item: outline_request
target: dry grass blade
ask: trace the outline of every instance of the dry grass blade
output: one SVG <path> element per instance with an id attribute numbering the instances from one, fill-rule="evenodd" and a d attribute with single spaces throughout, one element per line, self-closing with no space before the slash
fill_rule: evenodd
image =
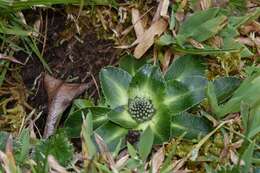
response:
<path id="1" fill-rule="evenodd" d="M 124 166 L 127 162 L 129 158 L 129 156 L 127 153 L 126 155 L 122 157 L 116 162 L 115 167 L 115 168 L 119 170 L 124 167 Z"/>
<path id="2" fill-rule="evenodd" d="M 210 8 L 211 4 L 211 0 L 200 0 L 200 6 L 202 10 L 206 10 Z"/>
<path id="3" fill-rule="evenodd" d="M 257 37 L 253 39 L 253 40 L 247 37 L 239 37 L 235 39 L 237 40 L 236 41 L 238 42 L 252 47 L 255 46 L 255 45 L 260 47 L 260 37 Z"/>
<path id="4" fill-rule="evenodd" d="M 165 147 L 162 147 L 153 155 L 152 160 L 152 173 L 159 173 L 160 169 L 161 166 L 164 160 L 165 155 L 164 148 Z"/>
<path id="5" fill-rule="evenodd" d="M 188 42 L 194 46 L 195 48 L 200 49 L 204 49 L 203 43 L 202 45 L 200 42 L 199 42 L 191 38 L 190 39 L 189 37 Z"/>
<path id="6" fill-rule="evenodd" d="M 162 19 L 160 19 L 151 25 L 149 29 L 145 31 L 145 32 L 141 38 L 136 40 L 139 44 L 137 46 L 134 51 L 134 55 L 137 59 L 141 58 L 150 47 L 154 44 L 154 40 L 155 36 L 159 36 L 167 29 L 168 23 L 167 21 L 161 18 Z"/>
<path id="7" fill-rule="evenodd" d="M 170 4 L 169 0 L 163 0 L 162 7 L 160 13 L 160 15 L 166 19 L 170 18 L 169 17 L 168 12 L 169 4 Z"/>
<path id="8" fill-rule="evenodd" d="M 102 156 L 104 160 L 106 160 L 112 170 L 116 169 L 115 163 L 112 155 L 109 151 L 108 147 L 105 143 L 103 139 L 96 133 L 95 134 L 95 140 L 98 146 L 101 153 L 101 157 Z"/>
<path id="9" fill-rule="evenodd" d="M 167 70 L 169 66 L 171 60 L 172 54 L 172 53 L 171 49 L 167 49 L 164 55 L 164 58 L 162 62 L 162 71 L 165 73 Z"/>
<path id="10" fill-rule="evenodd" d="M 23 63 L 19 61 L 15 58 L 11 56 L 7 56 L 3 54 L 0 53 L 0 60 L 7 60 L 12 62 L 15 63 L 19 64 L 24 65 Z"/>
<path id="11" fill-rule="evenodd" d="M 50 169 L 50 173 L 68 173 L 64 167 L 62 167 L 52 155 L 48 155 L 48 162 Z"/>
<path id="12" fill-rule="evenodd" d="M 241 33 L 245 35 L 251 32 L 260 33 L 260 23 L 256 21 L 252 21 L 252 22 L 246 25 L 241 27 L 240 30 Z"/>
<path id="13" fill-rule="evenodd" d="M 134 27 L 134 28 L 137 38 L 140 38 L 143 34 L 145 30 L 144 29 L 141 18 L 140 19 L 140 14 L 138 9 L 132 8 L 131 13 L 132 11 L 132 23 Z"/>
<path id="14" fill-rule="evenodd" d="M 60 116 L 66 109 L 70 104 L 74 98 L 75 98 L 81 94 L 87 89 L 88 85 L 86 84 L 73 84 L 65 83 L 62 81 L 58 79 L 56 79 L 49 75 L 45 75 L 44 79 L 44 83 L 46 90 L 48 94 L 48 115 L 43 137 L 47 138 L 54 133 L 56 124 L 59 120 Z"/>
<path id="15" fill-rule="evenodd" d="M 162 8 L 163 2 L 163 0 L 159 1 L 159 2 L 156 12 L 153 17 L 152 22 L 153 23 L 159 20 L 160 18 L 160 13 Z"/>

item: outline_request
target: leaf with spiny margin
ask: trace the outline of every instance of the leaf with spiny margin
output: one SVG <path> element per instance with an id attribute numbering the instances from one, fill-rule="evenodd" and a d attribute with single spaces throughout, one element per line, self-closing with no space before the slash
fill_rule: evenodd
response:
<path id="1" fill-rule="evenodd" d="M 168 70 L 165 75 L 165 79 L 166 81 L 169 80 L 176 79 L 174 80 L 182 81 L 182 79 L 186 77 L 197 76 L 205 76 L 205 72 L 206 68 L 204 60 L 201 57 L 193 55 L 187 55 L 180 57 L 174 61 L 173 62 L 170 66 Z"/>
<path id="2" fill-rule="evenodd" d="M 234 93 L 232 97 L 224 104 L 220 106 L 217 105 L 214 100 L 215 100 L 214 97 L 213 97 L 209 97 L 209 101 L 210 100 L 215 104 L 211 106 L 213 110 L 213 108 L 217 110 L 215 113 L 216 113 L 218 117 L 222 117 L 229 113 L 234 113 L 240 111 L 240 103 L 243 101 L 248 104 L 252 107 L 257 106 L 260 100 L 259 95 L 256 93 L 259 93 L 260 83 L 260 73 L 256 73 L 254 74 L 243 81 L 242 83 Z M 213 92 L 210 92 L 212 96 Z"/>
<path id="3" fill-rule="evenodd" d="M 217 98 L 218 98 L 218 102 L 222 102 L 224 101 L 231 96 L 232 96 L 233 92 L 239 87 L 241 83 L 241 79 L 240 79 L 236 77 L 221 77 L 214 79 L 213 83 Z"/>
<path id="4" fill-rule="evenodd" d="M 113 108 L 118 107 L 116 106 L 126 105 L 128 101 L 128 97 L 127 90 L 131 81 L 132 78 L 129 73 L 119 68 L 113 67 L 105 67 L 107 68 L 103 68 L 100 73 L 100 77 L 101 87 L 104 95 L 108 104 Z"/>
<path id="5" fill-rule="evenodd" d="M 120 106 L 112 110 L 108 113 L 108 119 L 113 122 L 125 128 L 133 128 L 138 126 L 137 122 L 133 119 L 127 110 L 127 107 L 125 106 Z"/>
<path id="6" fill-rule="evenodd" d="M 64 126 L 69 137 L 72 138 L 76 138 L 80 136 L 81 128 L 80 124 L 84 123 L 83 122 L 82 118 L 82 114 L 88 114 L 90 110 L 93 116 L 93 128 L 95 129 L 102 125 L 106 122 L 108 121 L 107 114 L 107 113 L 112 110 L 106 107 L 91 107 L 93 106 L 88 107 L 87 105 L 83 108 L 81 109 L 70 113 L 66 119 L 64 123 Z"/>
<path id="7" fill-rule="evenodd" d="M 156 112 L 151 121 L 149 121 L 149 125 L 154 135 L 154 144 L 161 144 L 166 141 L 169 140 L 170 134 L 170 129 L 171 117 L 169 112 L 164 105 L 161 105 L 160 109 L 157 109 Z M 145 130 L 143 127 L 142 130 Z M 143 126 L 141 125 L 140 125 L 141 127 Z"/>
<path id="8" fill-rule="evenodd" d="M 166 95 L 163 102 L 168 107 L 170 112 L 174 114 L 182 112 L 198 104 L 205 99 L 205 91 L 207 84 L 207 79 L 204 78 L 199 76 L 195 76 L 193 77 L 189 77 L 183 78 L 183 83 L 180 82 L 176 80 L 167 81 L 166 94 Z"/>
<path id="9" fill-rule="evenodd" d="M 114 151 L 117 145 L 120 140 L 125 138 L 125 137 L 128 132 L 128 130 L 119 126 L 118 125 L 114 123 L 109 121 L 101 126 L 97 129 L 96 128 L 95 132 L 100 135 L 108 146 L 110 150 L 110 151 Z"/>
<path id="10" fill-rule="evenodd" d="M 209 121 L 206 119 L 197 115 L 193 115 L 189 113 L 185 112 L 183 113 L 172 116 L 171 129 L 171 135 L 175 137 L 181 136 L 183 133 L 187 133 L 186 134 L 184 138 L 191 139 L 198 138 L 198 137 L 207 135 L 212 129 L 212 127 Z"/>
<path id="11" fill-rule="evenodd" d="M 133 55 L 129 54 L 130 55 L 126 55 L 120 58 L 119 65 L 119 67 L 126 71 L 131 75 L 134 76 L 140 67 L 142 67 L 146 62 L 147 61 L 146 58 L 136 59 Z"/>

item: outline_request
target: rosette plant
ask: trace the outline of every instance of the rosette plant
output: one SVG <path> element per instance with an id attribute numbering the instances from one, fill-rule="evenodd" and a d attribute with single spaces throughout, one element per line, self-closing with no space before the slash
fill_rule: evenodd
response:
<path id="1" fill-rule="evenodd" d="M 199 114 L 196 115 L 186 112 L 191 108 L 197 105 L 206 98 L 206 94 L 208 81 L 205 77 L 206 66 L 205 68 L 204 58 L 197 56 L 188 55 L 180 57 L 173 61 L 166 72 L 163 73 L 158 65 L 147 64 L 145 59 L 137 60 L 129 55 L 121 59 L 119 67 L 106 67 L 100 71 L 100 83 L 104 99 L 96 105 L 85 99 L 79 99 L 75 101 L 71 111 L 64 124 L 70 137 L 79 137 L 82 121 L 82 115 L 92 114 L 93 120 L 93 131 L 101 136 L 112 150 L 120 144 L 125 138 L 136 134 L 136 131 L 141 134 L 140 141 L 147 141 L 147 143 L 158 144 L 168 140 L 169 138 L 179 136 L 185 133 L 185 138 L 194 140 L 200 136 L 208 133 L 211 129 L 211 124 Z M 233 77 L 221 77 L 212 81 L 218 103 L 222 103 L 226 101 L 233 92 L 240 84 L 240 80 Z M 135 131 L 130 135 L 128 135 L 130 131 Z"/>
<path id="2" fill-rule="evenodd" d="M 100 135 L 111 148 L 115 148 L 120 140 L 125 138 L 129 131 L 138 131 L 149 135 L 149 140 L 153 140 L 152 143 L 161 143 L 174 136 L 179 136 L 186 132 L 185 137 L 191 139 L 197 138 L 198 136 L 207 134 L 211 130 L 211 125 L 206 119 L 199 115 L 192 115 L 186 111 L 197 105 L 207 97 L 205 95 L 208 81 L 205 77 L 206 66 L 202 57 L 187 55 L 175 59 L 164 74 L 158 65 L 146 64 L 145 60 L 137 60 L 130 56 L 122 57 L 119 67 L 106 67 L 100 71 L 100 80 L 104 101 L 95 106 L 82 98 L 74 102 L 74 107 L 78 108 L 71 113 L 65 123 L 65 126 L 72 137 L 78 137 L 81 128 L 78 124 L 82 124 L 82 113 L 86 114 L 91 112 L 93 116 L 93 130 Z M 219 102 L 225 101 L 230 94 L 239 86 L 240 82 L 237 78 L 229 77 L 222 77 L 213 81 L 216 96 Z"/>
<path id="3" fill-rule="evenodd" d="M 107 117 L 108 121 L 96 130 L 105 140 L 109 144 L 114 142 L 118 139 L 125 136 L 129 130 L 140 131 L 149 131 L 150 138 L 154 139 L 154 143 L 161 143 L 168 140 L 171 135 L 172 128 L 180 126 L 178 124 L 172 123 L 172 117 L 179 113 L 183 112 L 202 101 L 205 96 L 205 88 L 207 84 L 207 79 L 203 77 L 205 68 L 203 62 L 203 60 L 198 57 L 184 56 L 175 61 L 164 76 L 159 66 L 150 64 L 145 64 L 140 67 L 133 58 L 124 61 L 121 65 L 122 68 L 112 67 L 106 67 L 100 71 L 100 81 L 103 95 L 110 110 L 105 116 Z M 201 128 L 205 128 L 204 124 Z"/>

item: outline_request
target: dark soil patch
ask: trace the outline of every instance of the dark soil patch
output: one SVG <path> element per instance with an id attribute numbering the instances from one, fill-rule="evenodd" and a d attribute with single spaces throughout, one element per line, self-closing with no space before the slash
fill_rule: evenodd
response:
<path id="1" fill-rule="evenodd" d="M 52 76 L 70 82 L 82 82 L 86 83 L 91 82 L 92 84 L 95 79 L 98 83 L 98 74 L 102 67 L 115 63 L 118 52 L 113 47 L 113 42 L 105 40 L 100 40 L 97 38 L 93 28 L 87 24 L 88 20 L 86 18 L 86 25 L 80 36 L 74 33 L 69 33 L 67 30 L 72 24 L 68 22 L 66 14 L 62 10 L 58 12 L 48 11 L 48 18 L 46 44 L 44 54 L 44 58 L 47 62 L 53 72 Z M 41 74 L 43 74 L 45 71 L 41 63 L 37 57 L 32 57 L 22 70 L 22 75 L 24 82 L 28 89 L 35 88 L 29 99 L 29 103 L 40 111 L 43 111 L 43 118 L 45 119 L 47 112 L 47 95 L 44 89 Z M 93 98 L 98 99 L 98 93 L 95 84 L 93 87 L 88 90 L 88 95 Z M 39 123 L 41 129 L 43 129 L 44 123 Z M 45 26 L 46 21 L 44 21 L 42 26 Z M 42 45 L 40 45 L 40 50 L 42 49 Z M 72 37 L 68 34 L 74 35 Z"/>

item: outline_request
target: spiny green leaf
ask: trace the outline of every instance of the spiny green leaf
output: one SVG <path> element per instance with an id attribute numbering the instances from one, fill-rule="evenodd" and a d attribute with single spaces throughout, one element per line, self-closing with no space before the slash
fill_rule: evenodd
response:
<path id="1" fill-rule="evenodd" d="M 146 62 L 146 58 L 137 59 L 132 55 L 126 55 L 122 57 L 121 56 L 119 64 L 120 68 L 121 68 L 126 71 L 133 76 L 135 75 L 139 68 L 145 64 Z"/>
<path id="2" fill-rule="evenodd" d="M 138 125 L 137 123 L 131 116 L 128 112 L 126 107 L 125 106 L 121 106 L 119 107 L 118 107 L 112 110 L 108 113 L 108 116 L 109 120 L 110 120 L 115 123 L 125 128 L 133 128 L 137 126 Z"/>
<path id="3" fill-rule="evenodd" d="M 87 107 L 87 106 L 83 108 L 85 109 L 81 109 L 70 113 L 66 119 L 64 123 L 64 126 L 66 129 L 68 136 L 72 138 L 76 138 L 80 136 L 81 128 L 81 126 L 79 126 L 83 123 L 82 116 L 82 115 L 87 114 L 88 114 L 90 110 L 93 116 L 93 125 L 94 129 L 95 129 L 102 125 L 106 122 L 108 121 L 107 115 L 106 114 L 112 109 L 110 109 L 106 107 L 92 107 L 94 106 Z"/>
<path id="4" fill-rule="evenodd" d="M 110 151 L 114 151 L 118 143 L 121 139 L 124 139 L 128 131 L 127 129 L 121 127 L 116 124 L 111 122 L 108 122 L 106 123 L 95 130 L 96 133 L 100 135 L 108 146 L 110 150 Z"/>
<path id="5" fill-rule="evenodd" d="M 161 144 L 166 141 L 169 140 L 170 134 L 170 124 L 171 120 L 170 113 L 167 108 L 163 105 L 161 105 L 160 109 L 158 109 L 156 113 L 152 119 L 149 123 L 149 125 L 154 135 L 154 144 Z"/>
<path id="6" fill-rule="evenodd" d="M 203 76 L 205 75 L 206 65 L 205 67 L 205 62 L 201 57 L 197 56 L 190 55 L 186 55 L 176 59 L 170 66 L 165 75 L 165 80 L 170 80 L 175 79 L 179 81 L 183 81 L 181 80 L 186 77 L 197 76 Z"/>
<path id="7" fill-rule="evenodd" d="M 173 80 L 167 82 L 167 88 L 166 95 L 164 99 L 164 104 L 168 106 L 169 107 L 169 111 L 175 114 L 175 113 L 179 113 L 184 111 L 201 102 L 205 97 L 205 90 L 207 85 L 207 81 L 205 78 L 197 76 L 193 76 L 195 77 L 187 77 L 183 83 Z"/>
<path id="8" fill-rule="evenodd" d="M 100 80 L 103 93 L 106 99 L 106 100 L 111 107 L 114 108 L 118 106 L 126 105 L 128 101 L 128 95 L 127 90 L 132 79 L 132 78 L 129 73 L 119 68 L 111 67 L 105 67 L 107 68 L 103 68 L 100 73 Z"/>
<path id="9" fill-rule="evenodd" d="M 213 83 L 216 94 L 217 97 L 219 102 L 225 101 L 228 97 L 230 97 L 233 92 L 239 87 L 241 83 L 241 79 L 234 77 L 221 77 L 214 79 Z"/>
<path id="10" fill-rule="evenodd" d="M 211 131 L 212 127 L 209 122 L 209 121 L 203 118 L 204 117 L 199 117 L 198 115 L 194 115 L 184 112 L 185 113 L 178 114 L 172 117 L 171 130 L 172 136 L 177 137 L 183 134 L 184 133 L 186 133 L 185 138 L 192 139 L 200 137 L 198 136 L 203 136 L 207 134 Z"/>
<path id="11" fill-rule="evenodd" d="M 219 114 L 220 117 L 224 116 L 229 113 L 231 113 L 238 112 L 240 109 L 240 105 L 241 101 L 243 101 L 247 103 L 252 107 L 256 106 L 260 99 L 257 93 L 259 91 L 260 83 L 260 73 L 256 73 L 244 80 L 237 90 L 234 93 L 231 99 L 221 107 Z"/>

